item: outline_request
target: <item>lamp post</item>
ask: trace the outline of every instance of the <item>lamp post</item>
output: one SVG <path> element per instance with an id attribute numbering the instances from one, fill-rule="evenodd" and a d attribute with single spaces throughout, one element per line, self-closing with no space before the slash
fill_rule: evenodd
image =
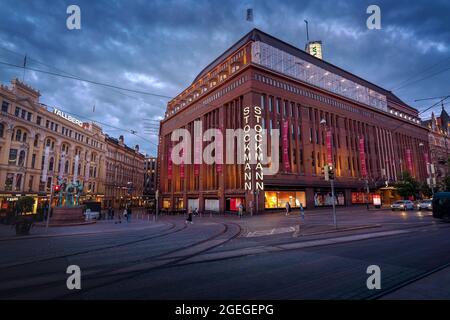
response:
<path id="1" fill-rule="evenodd" d="M 334 178 L 334 169 L 332 153 L 331 129 L 327 125 L 327 123 L 325 119 L 321 119 L 320 124 L 320 125 L 324 127 L 327 132 L 327 142 L 328 164 L 325 169 L 326 169 L 326 175 L 328 178 L 330 182 L 332 198 L 332 202 L 333 218 L 335 228 L 337 229 L 336 209 L 335 204 L 335 199 Z"/>

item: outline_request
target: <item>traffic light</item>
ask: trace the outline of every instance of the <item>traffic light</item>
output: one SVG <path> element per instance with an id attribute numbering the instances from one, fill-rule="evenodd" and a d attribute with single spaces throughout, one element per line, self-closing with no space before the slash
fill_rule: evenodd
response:
<path id="1" fill-rule="evenodd" d="M 329 181 L 329 174 L 328 165 L 325 165 L 322 169 L 322 173 L 324 176 L 325 181 Z"/>
<path id="2" fill-rule="evenodd" d="M 329 180 L 333 180 L 335 179 L 335 175 L 334 168 L 331 164 L 329 167 L 328 165 L 328 176 Z"/>
<path id="3" fill-rule="evenodd" d="M 55 185 L 54 188 L 54 193 L 57 194 L 60 192 L 60 186 L 59 185 Z"/>

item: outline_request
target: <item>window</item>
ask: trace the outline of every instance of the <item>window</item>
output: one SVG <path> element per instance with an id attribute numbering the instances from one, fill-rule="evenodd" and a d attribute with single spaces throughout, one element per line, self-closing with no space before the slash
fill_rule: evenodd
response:
<path id="1" fill-rule="evenodd" d="M 36 158 L 36 154 L 33 154 L 32 157 L 31 164 L 31 168 L 33 168 L 34 170 L 35 166 Z"/>
<path id="2" fill-rule="evenodd" d="M 25 142 L 26 142 L 27 137 L 27 133 L 25 131 L 23 134 L 22 141 Z"/>
<path id="3" fill-rule="evenodd" d="M 53 171 L 54 165 L 54 159 L 55 158 L 51 157 L 49 163 L 48 169 L 49 171 Z"/>
<path id="4" fill-rule="evenodd" d="M 50 124 L 49 120 L 46 120 L 46 128 L 49 128 L 49 122 Z"/>
<path id="5" fill-rule="evenodd" d="M 3 138 L 4 132 L 4 126 L 1 122 L 0 124 L 0 138 Z"/>
<path id="6" fill-rule="evenodd" d="M 32 117 L 32 113 L 28 112 L 27 116 L 27 120 L 30 121 L 31 121 Z"/>
<path id="7" fill-rule="evenodd" d="M 12 191 L 13 182 L 14 178 L 14 174 L 13 173 L 9 173 L 6 175 L 5 184 L 5 191 Z"/>
<path id="8" fill-rule="evenodd" d="M 15 140 L 17 141 L 21 141 L 22 137 L 22 131 L 19 129 L 16 130 Z"/>
<path id="9" fill-rule="evenodd" d="M 21 118 L 24 119 L 26 118 L 26 114 L 27 114 L 26 110 L 23 110 L 22 108 L 21 113 Z"/>
<path id="10" fill-rule="evenodd" d="M 39 136 L 40 135 L 36 134 L 34 140 L 33 146 L 36 147 L 38 147 L 39 141 Z"/>
<path id="11" fill-rule="evenodd" d="M 18 166 L 22 166 L 20 167 L 24 166 L 25 159 L 25 155 L 26 155 L 24 150 L 21 150 L 19 154 Z"/>
<path id="12" fill-rule="evenodd" d="M 6 113 L 8 112 L 9 104 L 8 102 L 4 101 L 3 100 L 2 105 L 1 111 Z"/>
<path id="13" fill-rule="evenodd" d="M 41 120 L 43 119 L 39 116 L 38 115 L 36 121 L 37 125 L 41 125 Z"/>
<path id="14" fill-rule="evenodd" d="M 18 150 L 16 149 L 10 149 L 9 158 L 9 164 L 11 165 L 15 165 L 16 163 Z"/>
<path id="15" fill-rule="evenodd" d="M 15 109 L 15 116 L 17 116 L 17 118 L 20 114 L 20 109 L 21 108 L 17 107 Z"/>

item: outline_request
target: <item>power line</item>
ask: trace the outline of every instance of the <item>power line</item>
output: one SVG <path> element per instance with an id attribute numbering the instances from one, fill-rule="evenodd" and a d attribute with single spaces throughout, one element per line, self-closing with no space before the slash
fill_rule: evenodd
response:
<path id="1" fill-rule="evenodd" d="M 397 91 L 405 87 L 418 82 L 428 79 L 442 73 L 447 71 L 450 70 L 450 67 L 448 67 L 444 69 L 434 73 L 428 75 L 422 78 L 420 78 L 412 82 L 407 83 L 401 86 L 396 88 Z"/>
<path id="2" fill-rule="evenodd" d="M 416 74 L 397 84 L 396 86 L 389 90 L 391 90 L 391 91 L 395 90 L 399 87 L 412 80 L 417 76 L 428 71 L 430 71 L 436 67 L 437 66 L 449 60 L 450 59 L 446 58 L 434 64 L 433 65 L 421 70 L 420 72 Z"/>
<path id="3" fill-rule="evenodd" d="M 10 63 L 2 61 L 0 61 L 0 64 L 7 66 L 12 67 L 29 70 L 46 74 L 79 81 L 93 84 L 111 88 L 130 92 L 162 98 L 168 99 L 172 99 L 174 98 L 164 95 L 158 94 L 137 90 L 126 88 L 121 87 L 114 85 L 100 82 L 81 78 L 75 76 L 65 75 L 58 73 L 37 69 L 35 68 L 25 67 Z"/>

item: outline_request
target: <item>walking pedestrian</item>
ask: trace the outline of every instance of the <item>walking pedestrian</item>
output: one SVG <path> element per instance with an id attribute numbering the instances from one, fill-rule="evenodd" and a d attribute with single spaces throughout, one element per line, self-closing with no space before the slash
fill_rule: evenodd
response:
<path id="1" fill-rule="evenodd" d="M 243 206 L 242 202 L 241 202 L 238 207 L 238 214 L 239 218 L 242 218 L 243 212 Z"/>
<path id="2" fill-rule="evenodd" d="M 126 210 L 127 212 L 127 216 L 126 214 L 127 218 L 127 222 L 131 222 L 132 212 L 131 206 L 128 206 L 127 210 Z"/>
<path id="3" fill-rule="evenodd" d="M 192 213 L 193 215 L 192 207 L 189 207 L 187 218 L 185 222 L 186 224 L 188 223 L 193 224 Z"/>
<path id="4" fill-rule="evenodd" d="M 119 220 L 115 221 L 115 224 L 123 222 L 121 220 L 122 217 L 120 216 L 122 216 L 119 210 L 118 212 L 117 219 Z M 119 209 L 120 211 L 120 208 Z"/>
<path id="5" fill-rule="evenodd" d="M 300 205 L 300 216 L 303 221 L 305 218 L 304 211 L 304 209 L 301 202 Z"/>
<path id="6" fill-rule="evenodd" d="M 286 210 L 286 216 L 288 216 L 290 211 L 291 211 L 291 208 L 289 202 L 286 202 L 286 206 L 285 204 Z"/>

